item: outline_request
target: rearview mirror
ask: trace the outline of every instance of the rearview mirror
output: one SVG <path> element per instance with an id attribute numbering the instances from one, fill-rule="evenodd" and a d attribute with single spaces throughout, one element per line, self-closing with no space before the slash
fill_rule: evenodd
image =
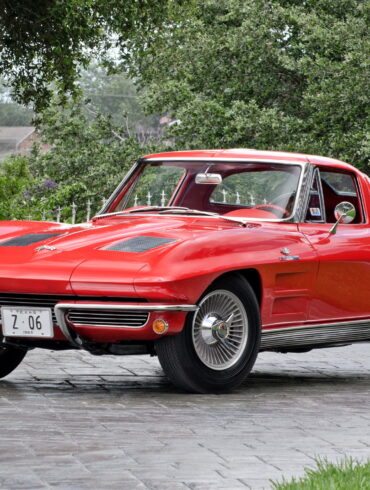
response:
<path id="1" fill-rule="evenodd" d="M 356 210 L 353 204 L 347 201 L 343 201 L 336 206 L 334 210 L 334 216 L 337 221 L 329 231 L 330 234 L 335 234 L 337 227 L 339 223 L 344 223 L 349 224 L 355 219 L 356 215 Z"/>
<path id="2" fill-rule="evenodd" d="M 222 183 L 222 177 L 220 174 L 212 173 L 198 173 L 195 178 L 195 183 L 198 184 L 213 184 L 217 185 Z"/>

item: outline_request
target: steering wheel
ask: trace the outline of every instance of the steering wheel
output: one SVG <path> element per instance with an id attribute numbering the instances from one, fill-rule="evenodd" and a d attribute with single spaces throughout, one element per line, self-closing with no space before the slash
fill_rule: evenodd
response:
<path id="1" fill-rule="evenodd" d="M 252 209 L 259 209 L 270 212 L 274 213 L 277 217 L 282 218 L 286 217 L 289 213 L 287 209 L 281 207 L 275 204 L 271 204 L 267 203 L 265 204 L 257 205 Z"/>

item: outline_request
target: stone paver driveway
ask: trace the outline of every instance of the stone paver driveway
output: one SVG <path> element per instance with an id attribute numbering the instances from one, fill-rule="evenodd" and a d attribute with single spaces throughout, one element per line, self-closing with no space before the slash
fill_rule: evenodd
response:
<path id="1" fill-rule="evenodd" d="M 179 393 L 165 379 L 156 359 L 145 357 L 94 357 L 84 352 L 51 352 L 36 350 L 29 353 L 21 366 L 0 383 L 0 488 L 9 489 L 53 488 L 70 489 L 216 489 L 270 488 L 269 481 L 302 474 L 304 466 L 312 466 L 317 456 L 336 460 L 346 455 L 361 459 L 370 458 L 370 345 L 363 344 L 342 348 L 317 350 L 304 354 L 261 353 L 249 382 L 230 395 L 195 395 Z"/>

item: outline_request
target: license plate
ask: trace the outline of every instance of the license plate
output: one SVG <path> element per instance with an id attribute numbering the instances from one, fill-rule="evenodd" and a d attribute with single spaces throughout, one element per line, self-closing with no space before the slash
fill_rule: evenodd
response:
<path id="1" fill-rule="evenodd" d="M 54 337 L 51 309 L 49 308 L 32 308 L 10 307 L 1 307 L 2 321 L 2 330 L 3 336 L 10 337 L 25 337 L 48 338 Z"/>

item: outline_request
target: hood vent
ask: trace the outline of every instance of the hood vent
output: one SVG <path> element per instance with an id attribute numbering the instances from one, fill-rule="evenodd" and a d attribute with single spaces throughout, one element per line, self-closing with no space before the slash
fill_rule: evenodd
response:
<path id="1" fill-rule="evenodd" d="M 144 252 L 161 246 L 172 242 L 177 241 L 174 239 L 161 237 L 147 236 L 140 236 L 133 238 L 113 244 L 104 250 L 136 253 Z"/>
<path id="2" fill-rule="evenodd" d="M 26 246 L 40 242 L 53 237 L 61 235 L 63 233 L 40 233 L 36 234 L 28 234 L 16 237 L 6 241 L 0 244 L 1 247 L 21 247 Z"/>

